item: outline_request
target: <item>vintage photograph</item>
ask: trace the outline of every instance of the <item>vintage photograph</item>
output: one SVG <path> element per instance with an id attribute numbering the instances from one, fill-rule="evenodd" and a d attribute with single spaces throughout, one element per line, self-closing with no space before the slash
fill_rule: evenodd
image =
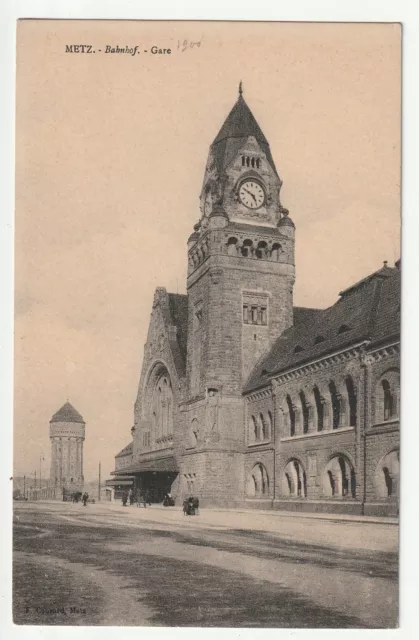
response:
<path id="1" fill-rule="evenodd" d="M 182 627 L 384 629 L 398 627 L 400 344 L 401 292 L 401 24 L 384 23 L 333 23 L 20 20 L 17 25 L 13 538 L 13 620 L 18 625 Z"/>

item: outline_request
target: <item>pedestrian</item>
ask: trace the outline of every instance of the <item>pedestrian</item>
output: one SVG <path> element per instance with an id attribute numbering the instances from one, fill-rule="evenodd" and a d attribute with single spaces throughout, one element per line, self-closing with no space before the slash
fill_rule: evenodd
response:
<path id="1" fill-rule="evenodd" d="M 89 497 L 87 492 L 84 492 L 83 496 L 82 497 L 83 506 L 87 506 L 88 499 Z"/>
<path id="2" fill-rule="evenodd" d="M 122 494 L 122 505 L 125 507 L 127 505 L 128 497 L 128 493 L 125 489 L 124 492 Z"/>

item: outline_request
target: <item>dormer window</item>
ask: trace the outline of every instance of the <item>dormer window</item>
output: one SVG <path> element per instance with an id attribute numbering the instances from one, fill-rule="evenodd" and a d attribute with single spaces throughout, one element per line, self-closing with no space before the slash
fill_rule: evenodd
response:
<path id="1" fill-rule="evenodd" d="M 299 345 L 297 345 L 294 349 L 294 353 L 299 353 L 303 351 L 305 349 Z"/>
<path id="2" fill-rule="evenodd" d="M 338 335 L 345 333 L 349 331 L 350 331 L 350 327 L 348 325 L 342 324 L 344 325 L 341 325 L 338 331 Z"/>
<path id="3" fill-rule="evenodd" d="M 321 343 L 325 341 L 325 340 L 324 336 L 320 335 L 315 338 L 314 343 L 316 345 Z"/>

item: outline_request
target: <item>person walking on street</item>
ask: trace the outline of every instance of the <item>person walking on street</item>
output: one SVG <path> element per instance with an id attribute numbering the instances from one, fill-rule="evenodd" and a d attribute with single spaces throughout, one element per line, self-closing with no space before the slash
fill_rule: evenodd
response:
<path id="1" fill-rule="evenodd" d="M 88 498 L 89 497 L 87 493 L 85 491 L 82 497 L 83 506 L 87 506 Z"/>

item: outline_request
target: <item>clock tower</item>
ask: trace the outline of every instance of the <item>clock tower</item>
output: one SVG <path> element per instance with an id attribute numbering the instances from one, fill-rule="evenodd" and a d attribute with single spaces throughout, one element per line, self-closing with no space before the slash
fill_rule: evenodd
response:
<path id="1" fill-rule="evenodd" d="M 184 402 L 181 408 L 185 432 L 183 458 L 184 478 L 194 478 L 195 490 L 207 505 L 218 500 L 221 491 L 228 505 L 244 499 L 244 453 L 246 445 L 246 421 L 242 390 L 250 373 L 262 355 L 266 354 L 283 331 L 291 326 L 293 317 L 294 251 L 294 225 L 280 201 L 281 180 L 276 169 L 268 142 L 244 99 L 241 82 L 238 98 L 210 148 L 200 198 L 200 217 L 188 242 L 188 323 L 187 382 Z"/>

